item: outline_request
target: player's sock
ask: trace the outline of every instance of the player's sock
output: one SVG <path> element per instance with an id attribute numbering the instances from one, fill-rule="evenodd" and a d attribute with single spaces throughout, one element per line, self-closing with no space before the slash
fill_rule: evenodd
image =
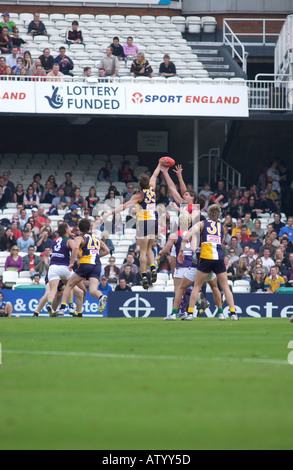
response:
<path id="1" fill-rule="evenodd" d="M 188 309 L 187 313 L 189 314 L 193 314 L 194 312 L 194 308 L 190 307 L 188 307 Z"/>
<path id="2" fill-rule="evenodd" d="M 151 264 L 150 267 L 151 271 L 155 270 L 156 268 L 157 267 L 153 264 Z"/>
<path id="3" fill-rule="evenodd" d="M 82 317 L 82 312 L 78 312 L 77 316 L 80 317 Z"/>
<path id="4" fill-rule="evenodd" d="M 65 310 L 65 309 L 67 305 L 67 303 L 63 302 L 61 302 L 60 310 Z"/>
<path id="5" fill-rule="evenodd" d="M 178 309 L 173 308 L 171 314 L 176 314 L 177 316 L 178 312 Z"/>
<path id="6" fill-rule="evenodd" d="M 68 303 L 68 305 L 70 309 L 74 309 L 74 304 L 72 303 Z"/>
<path id="7" fill-rule="evenodd" d="M 218 312 L 216 313 L 221 314 L 223 313 L 223 308 L 218 308 Z"/>

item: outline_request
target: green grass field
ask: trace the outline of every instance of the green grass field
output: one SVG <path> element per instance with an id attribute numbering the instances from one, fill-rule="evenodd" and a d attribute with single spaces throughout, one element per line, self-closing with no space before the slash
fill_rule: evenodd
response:
<path id="1" fill-rule="evenodd" d="M 257 319 L 243 318 L 236 322 L 203 318 L 188 322 L 165 322 L 158 318 L 135 319 L 47 318 L 0 318 L 0 342 L 2 346 L 2 362 L 0 369 L 1 408 L 0 417 L 0 449 L 65 449 L 148 450 L 241 449 L 292 449 L 293 409 L 292 405 L 293 367 L 288 361 L 288 344 L 293 338 L 293 326 L 288 319 Z"/>

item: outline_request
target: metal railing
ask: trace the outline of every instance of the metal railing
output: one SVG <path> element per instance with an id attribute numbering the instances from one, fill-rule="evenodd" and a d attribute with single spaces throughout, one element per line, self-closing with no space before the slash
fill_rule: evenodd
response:
<path id="1" fill-rule="evenodd" d="M 207 180 L 212 187 L 220 179 L 224 181 L 225 183 L 226 190 L 237 187 L 241 187 L 241 174 L 224 160 L 220 156 L 220 148 L 211 148 L 208 153 L 203 155 L 199 156 L 199 164 L 205 160 L 207 161 L 207 175 Z M 200 173 L 200 166 L 199 168 L 199 175 Z"/>
<path id="2" fill-rule="evenodd" d="M 272 32 L 268 30 L 270 24 L 275 24 L 279 23 L 283 25 L 286 19 L 276 18 L 224 18 L 223 22 L 225 26 L 229 27 L 232 32 L 236 35 L 238 39 L 241 38 L 241 44 L 244 46 L 251 45 L 274 46 L 279 36 L 281 27 L 279 31 Z M 249 22 L 250 26 L 255 23 L 255 30 L 248 32 L 244 32 L 237 29 L 237 24 L 243 24 Z M 245 41 L 245 38 L 252 38 L 253 40 L 249 41 Z M 234 23 L 232 27 L 231 23 Z M 276 31 L 278 28 L 276 26 Z M 223 29 L 224 32 L 224 26 Z"/>
<path id="3" fill-rule="evenodd" d="M 256 80 L 252 81 L 246 81 L 249 92 L 249 110 L 260 111 L 292 111 L 292 86 L 291 82 L 281 82 L 278 80 Z"/>
<path id="4" fill-rule="evenodd" d="M 223 41 L 224 45 L 230 47 L 232 51 L 232 55 L 233 59 L 238 58 L 241 64 L 243 72 L 246 74 L 247 70 L 247 57 L 248 55 L 246 51 L 244 46 L 228 24 L 226 20 L 224 18 L 223 23 Z M 236 49 L 239 48 L 240 52 Z"/>

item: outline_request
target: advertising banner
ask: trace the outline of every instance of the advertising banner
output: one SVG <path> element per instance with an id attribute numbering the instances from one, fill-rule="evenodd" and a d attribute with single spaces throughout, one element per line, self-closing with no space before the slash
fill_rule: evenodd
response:
<path id="1" fill-rule="evenodd" d="M 0 82 L 0 113 L 36 113 L 35 104 L 35 86 L 33 82 L 17 81 L 8 81 L 4 80 Z"/>
<path id="2" fill-rule="evenodd" d="M 116 317 L 133 318 L 164 317 L 171 312 L 174 298 L 174 293 L 170 292 L 157 292 L 153 293 L 147 292 L 109 292 L 107 309 L 101 314 L 98 313 L 98 301 L 87 294 L 84 304 L 83 311 L 83 316 L 88 317 Z M 279 317 L 288 318 L 293 315 L 293 308 L 292 295 L 275 294 L 234 294 L 236 313 L 241 317 L 265 318 Z M 13 306 L 13 315 L 18 316 L 32 316 L 38 304 L 39 300 L 44 294 L 44 289 L 25 289 L 23 290 L 4 290 L 3 292 L 5 301 L 10 301 Z M 206 310 L 205 317 L 212 318 L 216 316 L 217 312 L 211 293 L 206 295 L 210 303 L 210 307 Z M 225 303 L 224 308 L 224 314 L 228 316 L 229 308 Z M 48 315 L 45 308 L 40 315 Z M 67 309 L 65 314 L 68 315 Z"/>
<path id="3" fill-rule="evenodd" d="M 203 85 L 181 84 L 140 83 L 139 81 L 125 84 L 117 82 L 90 84 L 85 82 L 63 83 L 36 83 L 36 114 L 96 114 L 159 116 L 223 116 L 248 117 L 248 97 L 246 87 L 240 86 Z"/>

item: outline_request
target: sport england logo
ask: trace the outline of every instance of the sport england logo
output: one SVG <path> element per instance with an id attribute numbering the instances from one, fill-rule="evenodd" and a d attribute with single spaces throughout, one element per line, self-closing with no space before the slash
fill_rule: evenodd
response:
<path id="1" fill-rule="evenodd" d="M 138 92 L 137 92 L 132 95 L 132 100 L 134 104 L 139 104 L 143 103 L 144 99 L 142 94 Z"/>
<path id="2" fill-rule="evenodd" d="M 51 97 L 47 96 L 44 97 L 48 100 L 49 105 L 54 109 L 60 109 L 63 105 L 63 97 L 60 95 L 58 93 L 59 88 L 57 87 L 52 86 L 53 92 Z"/>

